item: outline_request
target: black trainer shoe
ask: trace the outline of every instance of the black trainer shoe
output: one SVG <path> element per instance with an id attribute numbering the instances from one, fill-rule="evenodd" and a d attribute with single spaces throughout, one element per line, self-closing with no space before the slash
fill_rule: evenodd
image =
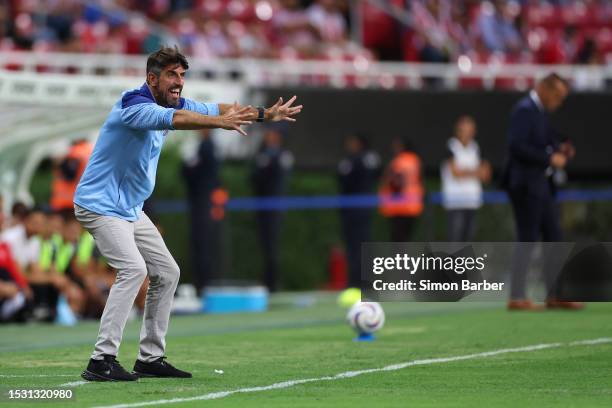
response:
<path id="1" fill-rule="evenodd" d="M 187 378 L 191 378 L 193 374 L 178 369 L 174 367 L 169 363 L 165 361 L 166 357 L 161 357 L 156 360 L 148 363 L 138 360 L 137 359 L 132 373 L 139 377 L 166 377 Z"/>
<path id="2" fill-rule="evenodd" d="M 104 355 L 102 360 L 98 360 L 90 359 L 89 363 L 85 371 L 81 375 L 82 378 L 89 381 L 135 381 L 139 378 L 136 375 L 129 373 L 120 365 L 115 356 L 108 355 Z"/>

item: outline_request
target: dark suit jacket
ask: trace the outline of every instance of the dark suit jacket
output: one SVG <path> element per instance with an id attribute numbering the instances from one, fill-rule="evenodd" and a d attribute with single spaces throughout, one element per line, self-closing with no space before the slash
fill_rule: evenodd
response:
<path id="1" fill-rule="evenodd" d="M 511 115 L 508 133 L 508 151 L 502 184 L 507 190 L 522 191 L 526 194 L 538 196 L 548 196 L 554 192 L 554 187 L 547 172 L 551 154 L 558 149 L 559 143 L 555 132 L 550 126 L 547 113 L 540 110 L 529 94 L 520 100 L 513 108 Z"/>
<path id="2" fill-rule="evenodd" d="M 211 191 L 221 186 L 219 171 L 219 161 L 215 154 L 215 148 L 214 143 L 210 137 L 201 141 L 198 148 L 197 159 L 192 162 L 183 162 L 182 170 L 183 176 L 187 185 L 187 191 L 190 199 L 195 199 L 205 203 L 209 203 Z"/>

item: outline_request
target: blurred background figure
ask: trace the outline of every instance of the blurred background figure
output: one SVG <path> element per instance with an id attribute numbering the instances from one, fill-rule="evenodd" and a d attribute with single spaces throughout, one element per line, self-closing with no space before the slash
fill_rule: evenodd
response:
<path id="1" fill-rule="evenodd" d="M 251 177 L 253 190 L 256 197 L 267 198 L 279 197 L 285 194 L 287 182 L 294 162 L 293 154 L 283 148 L 282 142 L 284 126 L 278 125 L 268 127 L 264 132 L 262 144 L 254 159 L 254 166 Z M 279 265 L 279 236 L 281 227 L 282 211 L 275 209 L 258 210 L 256 215 L 258 225 L 259 241 L 262 246 L 264 265 L 264 271 L 263 275 L 265 284 L 272 293 L 278 289 Z"/>
<path id="2" fill-rule="evenodd" d="M 16 224 L 5 230 L 0 236 L 0 241 L 7 243 L 15 260 L 20 268 L 26 275 L 32 265 L 38 261 L 40 249 L 40 239 L 39 235 L 44 231 L 46 223 L 46 216 L 40 209 L 36 208 L 29 210 L 26 207 L 26 213 L 23 219 L 19 216 L 14 218 Z"/>
<path id="3" fill-rule="evenodd" d="M 317 29 L 323 44 L 342 46 L 347 39 L 347 31 L 346 22 L 340 10 L 339 3 L 337 0 L 317 0 L 308 8 L 307 12 L 311 25 Z"/>
<path id="4" fill-rule="evenodd" d="M 518 51 L 522 45 L 519 33 L 515 26 L 514 21 L 516 14 L 515 8 L 512 7 L 507 0 L 495 0 L 492 2 L 483 2 L 477 24 L 483 42 L 487 49 L 494 52 L 503 52 L 510 53 Z"/>
<path id="5" fill-rule="evenodd" d="M 63 279 L 63 285 L 62 289 L 74 314 L 81 317 L 100 317 L 104 305 L 100 290 L 96 286 L 94 282 L 94 273 L 95 269 L 92 263 L 92 256 L 95 245 L 92 236 L 84 230 L 74 216 L 68 216 L 65 221 L 62 237 L 62 244 L 59 249 L 54 266 L 55 270 Z"/>
<path id="6" fill-rule="evenodd" d="M 21 273 L 18 266 L 12 256 L 9 245 L 0 241 L 0 322 L 21 321 L 25 321 L 28 304 L 28 300 L 32 300 L 32 293 L 26 278 Z"/>
<path id="7" fill-rule="evenodd" d="M 30 211 L 27 205 L 20 201 L 15 201 L 11 207 L 11 213 L 9 219 L 5 223 L 5 228 L 10 228 L 17 225 L 23 225 Z"/>
<path id="8" fill-rule="evenodd" d="M 6 221 L 5 212 L 4 206 L 5 204 L 3 196 L 0 195 L 0 233 L 4 230 Z"/>
<path id="9" fill-rule="evenodd" d="M 4 243 L 10 253 L 10 257 L 14 260 L 15 269 L 17 274 L 22 275 L 28 280 L 34 272 L 39 259 L 41 245 L 40 236 L 44 231 L 46 223 L 46 215 L 39 209 L 29 209 L 24 206 L 14 206 L 16 216 L 13 217 L 14 225 L 4 230 L 0 237 L 0 242 Z M 41 314 L 38 317 L 52 321 L 53 315 L 53 293 L 49 292 L 49 287 L 46 283 L 39 286 L 33 283 L 31 287 L 34 304 L 35 307 L 39 305 Z"/>
<path id="10" fill-rule="evenodd" d="M 516 221 L 517 241 L 522 242 L 559 242 L 562 236 L 558 203 L 556 199 L 556 189 L 553 178 L 556 169 L 563 169 L 575 154 L 575 150 L 569 142 L 560 142 L 557 134 L 550 125 L 548 115 L 556 110 L 562 105 L 570 90 L 567 82 L 557 74 L 552 73 L 540 80 L 533 89 L 514 106 L 511 116 L 508 134 L 508 158 L 504 178 L 504 184 L 507 188 Z M 518 245 L 511 267 L 511 292 L 508 306 L 509 310 L 537 310 L 541 308 L 526 297 L 526 277 L 534 246 L 524 246 Z M 547 307 L 577 309 L 583 307 L 580 303 L 559 301 L 556 294 L 555 277 L 550 275 L 556 268 L 544 266 L 544 272 L 547 289 Z M 554 254 L 545 254 L 544 258 L 548 263 L 556 258 Z"/>
<path id="11" fill-rule="evenodd" d="M 45 320 L 50 321 L 55 320 L 56 314 L 56 309 L 62 288 L 62 278 L 56 271 L 54 265 L 60 249 L 63 243 L 64 219 L 59 213 L 51 213 L 47 215 L 45 225 L 39 236 L 40 242 L 40 248 L 37 261 L 32 264 L 27 276 L 28 280 L 34 291 L 34 299 L 33 303 L 35 318 L 39 320 Z"/>
<path id="12" fill-rule="evenodd" d="M 380 173 L 380 158 L 377 153 L 370 149 L 368 141 L 364 135 L 352 134 L 345 139 L 345 151 L 346 155 L 339 163 L 337 169 L 339 189 L 341 196 L 364 196 L 374 192 Z M 342 230 L 342 235 L 345 245 L 349 269 L 349 287 L 360 287 L 361 277 L 361 243 L 371 241 L 372 208 L 358 206 L 356 207 L 343 207 L 340 211 L 340 215 Z"/>
<path id="13" fill-rule="evenodd" d="M 195 155 L 184 159 L 182 166 L 182 172 L 187 188 L 187 196 L 190 218 L 191 256 L 193 264 L 193 282 L 199 294 L 212 277 L 212 268 L 217 267 L 219 233 L 218 220 L 213 213 L 212 195 L 214 191 L 220 187 L 221 183 L 219 173 L 220 164 L 215 152 L 215 146 L 209 129 L 201 131 L 199 144 Z"/>
<path id="14" fill-rule="evenodd" d="M 419 59 L 424 62 L 443 63 L 449 60 L 448 54 L 450 43 L 449 33 L 448 31 L 451 21 L 451 1 L 447 0 L 419 0 L 408 2 L 415 19 L 416 31 L 415 45 L 419 53 Z"/>
<path id="15" fill-rule="evenodd" d="M 472 117 L 467 115 L 459 118 L 455 125 L 455 135 L 448 140 L 447 147 L 447 158 L 441 166 L 442 198 L 443 205 L 448 215 L 448 241 L 453 242 L 468 242 L 472 240 L 474 232 L 476 211 L 482 206 L 482 183 L 490 182 L 491 174 L 491 167 L 489 163 L 481 160 L 479 146 L 474 139 L 477 130 L 475 121 Z"/>
<path id="16" fill-rule="evenodd" d="M 79 181 L 84 171 L 93 150 L 93 144 L 85 139 L 79 139 L 72 143 L 68 152 L 63 158 L 56 163 L 53 173 L 52 192 L 50 203 L 51 209 L 56 212 L 65 212 L 71 214 L 74 210 L 73 198 Z"/>
<path id="17" fill-rule="evenodd" d="M 302 7 L 299 0 L 280 0 L 281 8 L 273 15 L 272 22 L 278 44 L 281 48 L 281 52 L 294 53 L 303 57 L 310 57 L 315 55 L 317 46 L 320 36 L 318 29 L 313 25 L 309 16 Z"/>
<path id="18" fill-rule="evenodd" d="M 380 205 L 380 213 L 389 219 L 391 241 L 404 242 L 411 240 L 417 218 L 422 214 L 424 207 L 424 188 L 422 180 L 422 166 L 420 157 L 414 151 L 411 141 L 407 139 L 395 138 L 392 143 L 393 158 L 385 170 L 379 192 L 381 200 Z"/>

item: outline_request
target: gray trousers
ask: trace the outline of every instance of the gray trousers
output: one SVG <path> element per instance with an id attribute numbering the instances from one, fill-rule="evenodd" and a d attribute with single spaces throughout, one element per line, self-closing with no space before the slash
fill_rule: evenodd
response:
<path id="1" fill-rule="evenodd" d="M 158 230 L 144 212 L 140 212 L 138 221 L 131 222 L 115 217 L 99 215 L 75 205 L 75 215 L 84 228 L 91 233 L 101 254 L 106 258 L 110 266 L 117 271 L 116 280 L 112 287 L 101 319 L 99 332 L 92 359 L 102 359 L 104 354 L 117 356 L 124 328 L 135 299 L 143 282 L 148 274 L 149 283 L 142 326 L 140 336 L 139 361 L 150 362 L 165 354 L 165 341 L 173 298 L 178 283 L 180 272 L 179 268 L 166 246 Z"/>

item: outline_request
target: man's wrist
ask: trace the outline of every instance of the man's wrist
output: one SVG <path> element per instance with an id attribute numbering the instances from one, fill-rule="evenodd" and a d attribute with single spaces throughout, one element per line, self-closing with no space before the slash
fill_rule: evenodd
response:
<path id="1" fill-rule="evenodd" d="M 265 121 L 271 121 L 272 119 L 272 112 L 271 108 L 265 108 L 264 111 L 264 117 Z"/>
<path id="2" fill-rule="evenodd" d="M 258 106 L 257 108 L 256 106 L 256 116 L 255 121 L 258 122 L 263 122 L 269 118 L 268 111 L 269 110 L 262 106 Z"/>
<path id="3" fill-rule="evenodd" d="M 223 128 L 224 122 L 224 118 L 221 114 L 220 116 L 211 116 L 210 119 L 212 119 L 212 124 L 214 128 Z"/>

